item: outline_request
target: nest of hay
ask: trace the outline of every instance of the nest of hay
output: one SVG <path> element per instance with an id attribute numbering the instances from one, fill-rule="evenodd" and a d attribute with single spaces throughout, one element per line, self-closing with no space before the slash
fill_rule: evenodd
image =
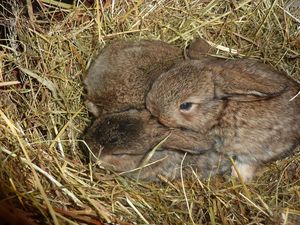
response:
<path id="1" fill-rule="evenodd" d="M 0 19 L 1 30 L 0 51 L 0 106 L 0 220 L 13 224 L 207 224 L 300 224 L 300 162 L 299 153 L 285 159 L 266 166 L 261 172 L 256 180 L 248 184 L 233 180 L 227 181 L 219 177 L 204 181 L 193 175 L 180 181 L 170 182 L 166 181 L 161 184 L 148 184 L 116 176 L 112 177 L 105 169 L 95 175 L 92 165 L 85 162 L 78 146 L 81 141 L 81 134 L 89 124 L 91 119 L 83 103 L 83 90 L 82 79 L 92 59 L 102 47 L 114 39 L 159 39 L 184 48 L 192 39 L 200 36 L 214 46 L 214 53 L 219 57 L 248 57 L 257 58 L 276 67 L 295 79 L 300 80 L 300 1 L 267 0 L 259 1 L 248 0 L 238 1 L 198 0 L 172 1 L 161 0 L 157 1 L 90 1 L 70 3 L 57 0 L 29 1 L 17 3 L 0 3 L 1 10 Z"/>

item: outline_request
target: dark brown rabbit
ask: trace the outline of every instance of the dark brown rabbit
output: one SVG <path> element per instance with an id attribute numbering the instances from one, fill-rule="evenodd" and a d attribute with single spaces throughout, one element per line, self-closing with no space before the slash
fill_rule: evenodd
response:
<path id="1" fill-rule="evenodd" d="M 214 60 L 205 63 L 197 60 L 192 60 L 180 63 L 156 79 L 147 97 L 146 104 L 151 113 L 159 118 L 160 122 L 167 126 L 185 128 L 204 134 L 210 135 L 220 141 L 219 151 L 237 157 L 237 167 L 240 173 L 245 180 L 251 179 L 257 167 L 261 164 L 278 158 L 288 154 L 300 143 L 300 97 L 293 98 L 300 91 L 299 84 L 283 74 L 264 64 L 251 60 L 245 60 Z"/>
<path id="2" fill-rule="evenodd" d="M 206 177 L 228 171 L 230 167 L 229 161 L 222 155 L 212 150 L 213 142 L 195 132 L 176 129 L 171 130 L 158 123 L 156 119 L 151 118 L 149 112 L 145 110 L 140 111 L 134 110 L 107 115 L 101 118 L 97 119 L 89 129 L 84 138 L 92 153 L 94 161 L 101 162 L 106 168 L 110 168 L 116 172 L 122 172 L 127 176 L 148 181 L 158 181 L 157 175 L 161 175 L 169 179 L 179 178 L 181 163 L 186 152 L 188 152 L 183 162 L 183 172 L 186 177 L 187 173 L 191 174 L 191 167 L 200 177 Z M 168 137 L 153 153 L 152 151 L 167 135 Z"/>

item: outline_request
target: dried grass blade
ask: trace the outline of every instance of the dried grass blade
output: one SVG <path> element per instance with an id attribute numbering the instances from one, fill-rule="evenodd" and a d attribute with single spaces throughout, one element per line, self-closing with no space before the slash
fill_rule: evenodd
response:
<path id="1" fill-rule="evenodd" d="M 59 225 L 56 215 L 48 198 L 45 191 L 37 174 L 29 156 L 23 144 L 23 143 L 18 134 L 15 127 L 2 111 L 0 108 L 0 115 L 6 123 L 7 125 L 10 129 L 12 133 L 17 139 L 21 149 L 22 149 L 24 156 L 25 154 L 26 161 L 29 166 L 34 177 L 34 179 L 39 190 L 47 206 L 51 216 L 55 225 Z"/>
<path id="2" fill-rule="evenodd" d="M 146 224 L 150 224 L 139 211 L 134 205 L 130 199 L 129 200 L 128 196 L 126 196 L 126 200 L 127 202 L 131 207 L 138 215 Z"/>
<path id="3" fill-rule="evenodd" d="M 51 92 L 54 98 L 57 98 L 57 89 L 55 84 L 51 81 L 44 77 L 42 77 L 38 75 L 30 70 L 20 67 L 18 68 L 24 73 L 35 79 L 43 85 L 47 87 Z"/>
<path id="4" fill-rule="evenodd" d="M 33 168 L 33 169 L 37 171 L 46 177 L 54 184 L 59 188 L 76 203 L 78 206 L 83 207 L 83 203 L 70 191 L 66 188 L 60 183 L 52 176 L 42 169 L 36 165 L 30 162 L 26 159 L 22 157 L 19 157 L 21 161 L 22 162 L 30 166 L 30 164 Z M 0 150 L 9 155 L 15 158 L 17 155 L 6 149 L 2 147 L 0 147 Z"/>
<path id="5" fill-rule="evenodd" d="M 181 159 L 180 172 L 181 180 L 182 190 L 184 194 L 185 200 L 189 215 L 191 221 L 193 225 L 195 225 L 195 223 L 193 219 L 192 213 L 192 209 L 190 207 L 187 196 L 184 183 L 183 170 L 183 163 L 187 154 L 188 153 L 185 153 L 182 160 Z"/>
<path id="6" fill-rule="evenodd" d="M 20 82 L 18 81 L 8 81 L 6 82 L 0 82 L 0 87 L 8 86 L 20 84 Z"/>
<path id="7" fill-rule="evenodd" d="M 234 169 L 236 172 L 241 183 L 245 193 L 248 198 L 250 198 L 251 195 L 250 192 L 247 187 L 240 173 L 239 172 L 238 168 L 237 168 L 235 163 L 233 159 L 231 158 L 233 157 L 229 157 L 234 168 Z"/>
<path id="8" fill-rule="evenodd" d="M 238 194 L 241 196 L 246 200 L 257 209 L 268 217 L 269 217 L 269 214 L 267 213 L 260 207 L 252 201 L 247 197 L 241 193 Z"/>
<path id="9" fill-rule="evenodd" d="M 55 6 L 65 9 L 72 9 L 73 7 L 73 5 L 65 3 L 60 1 L 52 0 L 41 0 L 41 2 Z"/>

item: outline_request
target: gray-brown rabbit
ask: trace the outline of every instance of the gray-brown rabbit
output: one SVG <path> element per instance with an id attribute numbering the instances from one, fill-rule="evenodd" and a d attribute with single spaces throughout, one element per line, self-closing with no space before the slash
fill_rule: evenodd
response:
<path id="1" fill-rule="evenodd" d="M 170 68 L 176 60 L 183 58 L 182 50 L 164 42 L 153 40 L 143 40 L 138 42 L 128 41 L 117 41 L 104 48 L 91 66 L 86 77 L 84 79 L 84 83 L 87 91 L 86 104 L 88 108 L 96 117 L 102 114 L 118 112 L 133 108 L 140 109 L 145 107 L 145 93 L 149 90 L 150 84 L 160 73 Z"/>
<path id="2" fill-rule="evenodd" d="M 230 169 L 231 164 L 227 158 L 213 150 L 213 142 L 204 136 L 200 138 L 199 134 L 192 131 L 183 131 L 179 129 L 175 129 L 171 130 L 158 123 L 156 119 L 150 117 L 150 113 L 146 110 L 139 111 L 135 110 L 129 110 L 129 111 L 107 115 L 97 119 L 89 129 L 84 138 L 90 149 L 94 154 L 94 161 L 100 162 L 105 168 L 110 168 L 116 172 L 126 173 L 124 175 L 134 178 L 138 178 L 147 181 L 159 181 L 157 175 L 161 175 L 171 180 L 180 177 L 180 168 L 185 152 L 189 152 L 183 162 L 183 175 L 191 174 L 191 168 L 201 177 L 206 177 L 217 174 L 224 173 Z M 170 135 L 158 148 L 150 158 L 149 155 L 154 147 L 168 135 Z M 143 165 L 148 157 L 147 166 Z M 140 167 L 144 167 L 141 169 L 136 169 Z"/>
<path id="3" fill-rule="evenodd" d="M 120 41 L 108 46 L 102 51 L 91 67 L 84 81 L 88 92 L 86 104 L 91 112 L 98 118 L 88 129 L 84 139 L 93 153 L 96 159 L 113 166 L 116 171 L 122 172 L 133 169 L 140 165 L 147 153 L 165 137 L 171 133 L 168 139 L 160 146 L 160 150 L 155 153 L 151 161 L 165 156 L 167 158 L 144 169 L 140 175 L 140 179 L 153 180 L 157 179 L 155 173 L 159 173 L 169 178 L 177 178 L 181 160 L 185 152 L 198 154 L 192 155 L 187 155 L 184 166 L 195 164 L 195 169 L 204 176 L 208 176 L 208 172 L 216 173 L 220 158 L 222 158 L 222 165 L 228 163 L 223 156 L 211 150 L 214 140 L 206 138 L 203 134 L 201 138 L 198 133 L 176 129 L 172 131 L 158 123 L 145 109 L 145 96 L 152 82 L 163 72 L 170 68 L 176 62 L 183 61 L 183 55 L 181 50 L 165 43 L 157 41 L 125 42 Z M 208 49 L 207 43 L 203 42 L 185 52 L 187 57 L 201 57 Z M 204 155 L 199 155 L 206 151 L 211 151 Z M 130 173 L 134 177 L 138 173 Z"/>
<path id="4" fill-rule="evenodd" d="M 85 103 L 90 112 L 97 117 L 102 114 L 120 112 L 130 109 L 145 109 L 145 96 L 150 88 L 151 84 L 161 73 L 170 69 L 175 64 L 180 61 L 184 60 L 184 55 L 187 58 L 196 58 L 204 61 L 209 59 L 203 55 L 209 51 L 210 46 L 203 39 L 199 39 L 192 43 L 183 55 L 183 50 L 167 43 L 155 40 L 127 41 L 116 41 L 102 49 L 100 53 L 90 67 L 88 73 L 84 79 L 84 82 L 87 93 Z"/>
<path id="5" fill-rule="evenodd" d="M 300 97 L 293 98 L 300 90 L 299 84 L 281 73 L 264 64 L 251 60 L 214 60 L 204 63 L 197 60 L 192 60 L 180 63 L 157 78 L 147 96 L 146 104 L 151 113 L 159 118 L 164 125 L 171 127 L 179 127 L 189 129 L 212 136 L 219 144 L 219 151 L 235 157 L 238 170 L 244 180 L 251 180 L 257 167 L 264 163 L 278 158 L 288 154 L 300 143 Z"/>

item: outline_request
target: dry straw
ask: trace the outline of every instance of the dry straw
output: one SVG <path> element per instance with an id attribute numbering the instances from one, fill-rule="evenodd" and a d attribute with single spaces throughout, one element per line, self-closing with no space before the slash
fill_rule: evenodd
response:
<path id="1" fill-rule="evenodd" d="M 191 170 L 191 177 L 183 177 L 181 181 L 171 182 L 162 178 L 162 185 L 143 183 L 112 175 L 103 169 L 95 171 L 95 166 L 84 162 L 79 146 L 82 132 L 88 126 L 90 118 L 83 104 L 83 92 L 82 79 L 92 59 L 103 46 L 114 39 L 159 39 L 183 47 L 193 39 L 200 36 L 209 42 L 215 49 L 215 55 L 225 58 L 238 57 L 248 57 L 257 58 L 271 65 L 300 81 L 300 30 L 300 1 L 266 0 L 221 0 L 199 0 L 115 1 L 97 1 L 93 4 L 63 3 L 57 0 L 41 0 L 35 1 L 25 0 L 16 5 L 16 1 L 1 2 L 0 25 L 4 28 L 0 42 L 0 177 L 1 196 L 0 206 L 4 204 L 13 205 L 18 208 L 13 217 L 26 220 L 30 224 L 107 224 L 112 221 L 118 224 L 278 224 L 300 224 L 300 164 L 299 153 L 265 167 L 253 183 L 247 183 L 231 180 L 227 181 L 220 177 L 202 180 Z M 4 206 L 0 208 L 0 219 L 3 219 Z"/>

